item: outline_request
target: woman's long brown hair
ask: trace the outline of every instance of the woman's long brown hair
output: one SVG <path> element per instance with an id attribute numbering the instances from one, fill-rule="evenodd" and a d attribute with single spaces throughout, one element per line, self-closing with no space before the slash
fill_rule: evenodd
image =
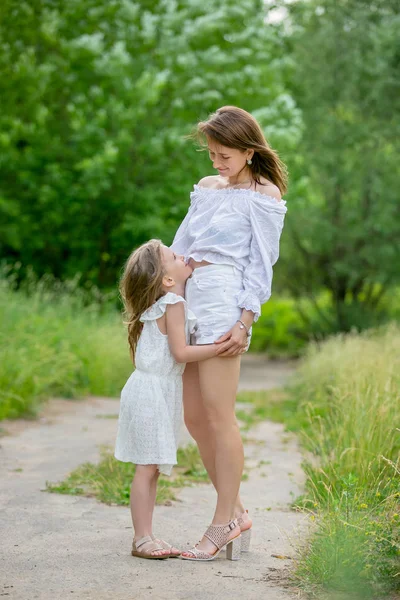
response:
<path id="1" fill-rule="evenodd" d="M 251 114 L 240 108 L 232 106 L 223 106 L 211 115 L 207 121 L 199 122 L 197 126 L 197 134 L 201 140 L 202 135 L 212 139 L 222 146 L 237 149 L 244 152 L 248 149 L 254 149 L 252 164 L 248 166 L 256 183 L 262 185 L 261 176 L 270 181 L 278 187 L 282 195 L 287 191 L 287 169 L 275 150 L 271 148 L 264 135 L 259 124 Z"/>
<path id="2" fill-rule="evenodd" d="M 143 326 L 140 320 L 141 315 L 157 301 L 163 294 L 162 281 L 165 274 L 162 261 L 161 249 L 162 243 L 160 240 L 152 239 L 135 250 L 129 257 L 125 265 L 124 271 L 120 283 L 120 292 L 124 306 L 124 315 L 126 319 L 125 323 L 128 327 L 128 340 L 131 352 L 132 359 L 135 363 L 135 352 L 139 337 Z"/>

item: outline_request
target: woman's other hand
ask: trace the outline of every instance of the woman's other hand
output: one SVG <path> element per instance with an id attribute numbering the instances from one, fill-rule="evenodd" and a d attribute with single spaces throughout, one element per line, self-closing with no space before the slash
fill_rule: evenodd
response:
<path id="1" fill-rule="evenodd" d="M 240 327 L 240 323 L 238 322 L 225 334 L 214 342 L 220 346 L 217 351 L 217 356 L 224 357 L 229 357 L 236 356 L 245 352 L 248 344 L 248 338 L 246 330 Z"/>

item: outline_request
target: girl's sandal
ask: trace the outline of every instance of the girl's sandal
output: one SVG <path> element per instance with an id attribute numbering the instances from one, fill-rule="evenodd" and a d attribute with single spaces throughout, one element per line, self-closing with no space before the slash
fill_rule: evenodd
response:
<path id="1" fill-rule="evenodd" d="M 237 518 L 237 520 L 241 530 L 241 552 L 250 552 L 251 535 L 252 521 L 248 514 L 247 510 Z"/>
<path id="2" fill-rule="evenodd" d="M 170 557 L 169 553 L 162 554 L 156 555 L 151 553 L 159 551 L 166 551 L 157 541 L 153 540 L 151 536 L 145 536 L 138 540 L 134 540 L 132 544 L 132 550 L 131 552 L 132 556 L 148 559 L 166 559 Z"/>
<path id="3" fill-rule="evenodd" d="M 240 558 L 241 535 L 240 530 L 235 537 L 229 539 L 229 537 L 234 529 L 239 529 L 238 523 L 236 519 L 235 519 L 224 525 L 210 525 L 204 535 L 206 537 L 217 547 L 216 553 L 210 554 L 195 547 L 184 553 L 192 556 L 186 556 L 181 553 L 181 558 L 185 560 L 200 561 L 210 561 L 215 559 L 221 551 L 222 549 L 226 548 L 226 558 L 230 560 L 239 560 Z"/>
<path id="4" fill-rule="evenodd" d="M 153 541 L 162 546 L 163 549 L 168 551 L 169 553 L 169 558 L 177 558 L 181 556 L 181 551 L 176 548 L 165 541 L 161 539 L 158 539 L 153 536 L 152 537 Z"/>

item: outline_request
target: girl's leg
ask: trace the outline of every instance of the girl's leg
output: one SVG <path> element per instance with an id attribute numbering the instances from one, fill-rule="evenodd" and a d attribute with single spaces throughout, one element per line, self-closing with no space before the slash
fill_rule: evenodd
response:
<path id="1" fill-rule="evenodd" d="M 208 443 L 212 442 L 215 455 L 214 470 L 218 497 L 216 509 L 213 520 L 214 525 L 228 523 L 235 514 L 235 509 L 243 468 L 243 447 L 239 430 L 235 415 L 235 401 L 240 369 L 240 357 L 224 358 L 217 357 L 198 363 L 198 373 L 203 407 L 207 418 L 210 437 Z M 203 538 L 197 548 L 214 554 L 216 548 L 207 538 Z"/>
<path id="2" fill-rule="evenodd" d="M 131 487 L 130 504 L 132 519 L 134 530 L 134 539 L 138 540 L 146 536 L 152 536 L 152 517 L 155 501 L 154 486 L 153 479 L 157 484 L 158 472 L 157 465 L 137 465 Z M 164 550 L 156 550 L 150 553 L 155 556 L 169 554 Z"/>
<path id="3" fill-rule="evenodd" d="M 149 510 L 150 508 L 149 515 L 150 529 L 152 532 L 152 524 L 154 511 L 154 507 L 156 502 L 157 484 L 160 473 L 157 469 L 156 472 L 150 484 L 150 501 Z M 178 556 L 181 554 L 180 550 L 173 546 L 169 546 L 169 553 L 173 556 Z M 164 545 L 165 541 L 154 538 L 158 542 Z M 168 549 L 169 544 L 165 545 L 165 549 Z"/>
<path id="4" fill-rule="evenodd" d="M 187 363 L 183 378 L 183 392 L 184 414 L 185 422 L 187 429 L 198 445 L 200 454 L 205 467 L 214 486 L 217 491 L 217 481 L 215 463 L 215 446 L 211 437 L 210 424 L 206 408 L 203 403 L 203 399 L 200 388 L 199 369 L 199 363 Z M 235 505 L 235 516 L 239 516 L 245 511 L 239 495 L 238 494 Z M 225 361 L 230 359 L 220 359 Z"/>
<path id="5" fill-rule="evenodd" d="M 149 517 L 150 531 L 152 531 L 152 525 L 155 503 L 156 503 L 157 485 L 159 476 L 159 472 L 157 468 L 154 475 L 154 476 L 150 482 L 149 497 Z"/>

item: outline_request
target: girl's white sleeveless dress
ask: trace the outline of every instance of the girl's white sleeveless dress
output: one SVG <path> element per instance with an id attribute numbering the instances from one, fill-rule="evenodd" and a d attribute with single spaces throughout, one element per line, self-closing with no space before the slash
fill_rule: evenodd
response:
<path id="1" fill-rule="evenodd" d="M 120 461 L 143 465 L 156 464 L 161 474 L 170 475 L 173 465 L 177 463 L 176 455 L 182 418 L 182 375 L 186 366 L 176 362 L 169 349 L 168 336 L 161 333 L 156 322 L 165 312 L 167 305 L 183 302 L 185 310 L 185 330 L 187 344 L 195 328 L 196 318 L 188 308 L 183 297 L 170 292 L 158 299 L 148 310 L 143 313 L 140 319 L 143 323 L 143 328 L 137 345 L 135 358 L 136 368 L 125 385 L 121 393 L 119 420 L 115 451 L 115 457 Z"/>

